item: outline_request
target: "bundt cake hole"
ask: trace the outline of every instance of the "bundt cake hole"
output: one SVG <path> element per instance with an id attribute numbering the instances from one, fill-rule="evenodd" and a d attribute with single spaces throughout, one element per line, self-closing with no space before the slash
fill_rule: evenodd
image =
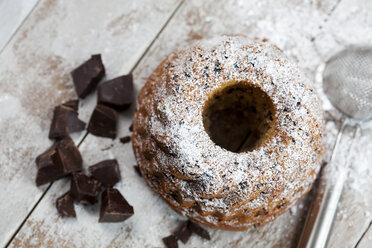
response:
<path id="1" fill-rule="evenodd" d="M 203 121 L 204 127 L 213 142 L 223 148 L 236 153 L 243 152 L 252 151 L 260 146 L 271 134 L 275 116 L 274 106 L 272 101 L 268 95 L 259 88 L 254 86 L 246 81 L 233 81 L 225 84 L 225 86 L 220 88 L 211 94 L 204 106 L 203 113 Z"/>

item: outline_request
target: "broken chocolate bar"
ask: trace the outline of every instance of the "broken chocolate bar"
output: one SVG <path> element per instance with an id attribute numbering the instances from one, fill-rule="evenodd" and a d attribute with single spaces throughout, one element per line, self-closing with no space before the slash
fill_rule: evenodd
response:
<path id="1" fill-rule="evenodd" d="M 189 221 L 185 221 L 175 230 L 173 234 L 177 239 L 182 241 L 185 245 L 189 239 L 192 233 L 193 232 L 189 229 L 188 222 Z"/>
<path id="2" fill-rule="evenodd" d="M 71 73 L 73 81 L 77 95 L 81 98 L 85 98 L 89 93 L 95 89 L 99 82 L 105 74 L 105 69 L 101 59 L 101 54 L 93 55 L 92 54 L 91 58 L 75 69 Z"/>
<path id="3" fill-rule="evenodd" d="M 58 144 L 53 144 L 48 150 L 41 154 L 36 158 L 36 164 L 38 169 L 36 179 L 36 185 L 38 186 L 51 182 L 60 178 L 66 175 L 66 174 L 61 163 L 56 162 L 56 161 L 58 157 L 56 148 Z"/>
<path id="4" fill-rule="evenodd" d="M 114 139 L 116 136 L 117 116 L 117 112 L 113 109 L 109 107 L 99 104 L 98 104 L 92 114 L 88 127 L 88 132 L 94 135 L 104 137 L 108 137 Z"/>
<path id="5" fill-rule="evenodd" d="M 132 216 L 134 213 L 133 207 L 129 204 L 117 189 L 107 188 L 102 194 L 102 200 L 100 214 L 99 222 L 121 222 Z"/>
<path id="6" fill-rule="evenodd" d="M 209 240 L 211 239 L 208 231 L 197 224 L 194 223 L 190 221 L 189 220 L 188 227 L 192 232 L 205 239 Z"/>
<path id="7" fill-rule="evenodd" d="M 83 174 L 73 173 L 73 174 L 71 182 L 71 195 L 75 200 L 76 202 L 84 204 L 93 204 L 97 202 L 97 199 L 101 185 L 101 183 L 97 180 L 89 176 Z"/>
<path id="8" fill-rule="evenodd" d="M 125 136 L 120 138 L 120 142 L 124 144 L 129 143 L 131 141 L 131 137 L 129 136 Z"/>
<path id="9" fill-rule="evenodd" d="M 119 111 L 124 111 L 122 110 L 128 109 L 133 101 L 133 79 L 132 74 L 128 74 L 130 75 L 121 76 L 103 83 L 98 86 L 98 103 L 106 105 L 111 107 Z"/>
<path id="10" fill-rule="evenodd" d="M 82 157 L 78 149 L 70 137 L 67 137 L 57 142 L 57 146 L 56 149 L 58 153 L 57 152 L 56 162 L 61 164 L 61 166 L 63 169 L 65 173 L 77 172 L 78 171 L 82 170 Z"/>
<path id="11" fill-rule="evenodd" d="M 64 106 L 65 105 L 61 105 L 56 107 L 55 107 L 52 121 L 49 134 L 49 138 L 62 138 L 68 136 L 70 132 L 71 133 L 84 130 L 86 124 L 80 120 L 78 118 L 78 113 L 70 107 Z"/>
<path id="12" fill-rule="evenodd" d="M 113 160 L 105 160 L 98 163 L 89 167 L 89 171 L 92 176 L 93 177 L 100 181 L 104 186 L 113 186 L 122 179 L 121 178 L 121 177 L 118 163 L 116 159 L 111 159 Z"/>
<path id="13" fill-rule="evenodd" d="M 76 217 L 76 214 L 74 206 L 74 201 L 71 195 L 70 191 L 68 191 L 57 199 L 56 203 L 56 207 L 59 214 L 63 217 Z"/>
<path id="14" fill-rule="evenodd" d="M 79 100 L 75 99 L 77 100 L 70 100 L 62 104 L 63 105 L 70 108 L 75 111 L 78 111 L 79 104 Z"/>
<path id="15" fill-rule="evenodd" d="M 163 242 L 167 248 L 178 248 L 177 238 L 173 235 L 169 235 L 171 236 L 168 236 L 162 239 L 163 241 Z"/>

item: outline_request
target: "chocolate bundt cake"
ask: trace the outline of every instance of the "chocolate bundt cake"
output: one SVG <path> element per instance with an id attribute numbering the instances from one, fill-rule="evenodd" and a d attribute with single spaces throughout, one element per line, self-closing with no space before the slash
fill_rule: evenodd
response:
<path id="1" fill-rule="evenodd" d="M 261 225 L 271 221 L 290 207 L 311 188 L 319 170 L 324 149 L 324 121 L 321 105 L 312 84 L 300 69 L 288 60 L 278 48 L 266 42 L 252 41 L 242 37 L 223 37 L 207 41 L 203 41 L 190 48 L 173 53 L 159 65 L 141 90 L 137 101 L 133 124 L 133 133 L 132 137 L 134 152 L 145 180 L 174 210 L 195 222 L 215 228 L 234 230 L 244 230 L 253 225 Z"/>

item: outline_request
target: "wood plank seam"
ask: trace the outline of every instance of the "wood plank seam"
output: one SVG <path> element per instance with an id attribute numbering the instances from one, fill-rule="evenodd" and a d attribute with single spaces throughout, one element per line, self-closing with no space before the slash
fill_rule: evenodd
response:
<path id="1" fill-rule="evenodd" d="M 154 38 L 147 47 L 142 55 L 135 64 L 130 71 L 131 74 L 137 67 L 142 60 L 144 58 L 160 35 L 165 29 L 168 25 L 171 20 L 179 10 L 183 4 L 184 4 L 185 0 L 181 0 L 181 1 L 164 24 L 162 28 L 159 31 Z"/>
<path id="2" fill-rule="evenodd" d="M 367 233 L 369 229 L 370 229 L 372 225 L 372 221 L 370 221 L 369 225 L 367 227 L 364 232 L 363 232 L 361 236 L 355 245 L 354 248 L 357 248 Z"/>
<path id="3" fill-rule="evenodd" d="M 337 0 L 337 1 L 333 7 L 331 9 L 328 14 L 328 17 L 331 17 L 333 13 L 340 4 L 342 0 Z"/>
<path id="4" fill-rule="evenodd" d="M 51 182 L 34 205 L 24 219 L 16 230 L 13 234 L 10 239 L 5 246 L 6 247 L 8 247 L 11 243 L 18 233 L 22 228 L 28 219 L 48 192 L 51 187 L 52 187 L 53 183 L 54 182 Z M 85 132 L 82 136 L 78 141 L 77 147 L 79 148 L 87 136 L 88 134 L 89 133 L 85 131 Z"/>
<path id="5" fill-rule="evenodd" d="M 29 12 L 18 26 L 13 33 L 5 43 L 1 49 L 0 47 L 0 54 L 2 53 L 9 44 L 13 38 L 18 32 L 20 29 L 28 19 L 38 6 L 40 4 L 41 0 L 37 0 L 37 3 L 33 6 Z"/>
<path id="6" fill-rule="evenodd" d="M 182 0 L 176 7 L 172 12 L 168 19 L 166 21 L 162 26 L 159 31 L 155 36 L 153 40 L 148 45 L 143 53 L 139 58 L 134 65 L 130 70 L 130 73 L 132 73 L 149 51 L 157 39 L 164 30 L 171 20 L 173 18 L 185 1 L 186 0 Z M 9 247 L 13 240 L 29 218 L 48 192 L 52 186 L 53 182 L 48 185 L 48 186 L 41 196 L 31 209 L 29 213 L 27 214 L 25 218 L 21 223 L 5 246 L 5 247 Z M 9 40 L 6 45 L 11 41 L 13 36 L 14 36 L 25 21 L 31 14 L 35 8 L 40 2 L 40 0 L 38 2 L 30 12 L 22 23 L 17 29 L 14 33 Z M 77 147 L 79 148 L 85 140 L 89 133 L 85 130 L 78 142 Z M 5 45 L 4 48 L 6 47 Z"/>
<path id="7" fill-rule="evenodd" d="M 9 247 L 9 246 L 13 240 L 16 236 L 18 232 L 19 232 L 26 222 L 27 220 L 31 215 L 38 205 L 42 200 L 49 190 L 53 184 L 53 182 L 48 185 L 48 186 L 41 196 L 31 209 L 29 213 L 27 214 L 25 218 L 21 223 L 14 233 L 13 234 L 10 239 L 5 246 L 5 247 Z"/>
<path id="8" fill-rule="evenodd" d="M 318 27 L 319 30 L 332 16 L 332 15 L 337 8 L 340 4 L 342 0 L 337 0 L 337 1 L 328 13 L 326 18 L 324 18 L 322 24 L 321 23 Z M 321 59 L 322 57 L 322 56 L 318 48 L 315 43 L 316 38 L 317 40 L 317 34 L 311 41 L 317 54 Z"/>

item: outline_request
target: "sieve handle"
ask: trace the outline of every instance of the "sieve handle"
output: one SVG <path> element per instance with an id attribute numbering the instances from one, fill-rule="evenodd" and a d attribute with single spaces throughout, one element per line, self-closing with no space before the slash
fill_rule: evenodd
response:
<path id="1" fill-rule="evenodd" d="M 359 128 L 358 126 L 354 127 L 353 134 L 347 151 L 343 151 L 339 149 L 339 145 L 344 133 L 347 122 L 344 118 L 340 127 L 332 153 L 330 161 L 323 170 L 321 174 L 315 198 L 312 204 L 312 206 L 308 214 L 304 228 L 299 242 L 297 248 L 322 248 L 326 247 L 329 235 L 334 219 L 338 203 L 342 193 L 343 187 L 347 174 L 346 166 L 348 165 L 348 160 L 351 148 L 352 149 L 356 134 Z M 346 163 L 344 167 L 339 170 L 334 170 L 334 158 L 343 152 L 346 152 Z M 326 174 L 326 172 L 332 171 L 331 175 Z"/>

